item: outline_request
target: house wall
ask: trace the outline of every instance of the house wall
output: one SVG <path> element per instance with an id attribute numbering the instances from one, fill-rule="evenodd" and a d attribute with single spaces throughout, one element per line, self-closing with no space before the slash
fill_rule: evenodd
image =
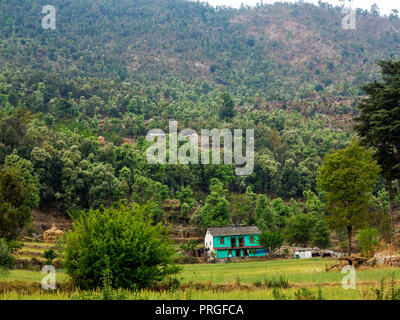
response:
<path id="1" fill-rule="evenodd" d="M 205 248 L 210 248 L 211 250 L 214 246 L 214 237 L 209 233 L 211 232 L 207 232 L 205 238 Z"/>
<path id="2" fill-rule="evenodd" d="M 229 236 L 217 237 L 213 237 L 213 248 L 222 248 L 231 247 L 231 238 L 235 237 L 236 239 L 236 247 L 240 246 L 239 245 L 239 238 L 244 238 L 244 246 L 246 247 L 259 246 L 259 236 L 257 235 L 247 235 L 243 236 Z M 254 237 L 254 243 L 251 243 L 251 237 Z M 221 238 L 224 238 L 224 244 L 221 244 Z"/>
<path id="3" fill-rule="evenodd" d="M 230 257 L 244 257 L 244 249 L 248 249 L 248 257 L 256 257 L 265 256 L 268 251 L 264 249 L 253 249 L 255 250 L 254 254 L 251 248 L 255 246 L 259 246 L 259 235 L 246 235 L 244 236 L 226 236 L 218 237 L 220 236 L 213 237 L 212 243 L 213 245 L 212 250 L 215 250 L 217 259 L 224 259 Z M 235 238 L 236 242 L 235 248 L 239 248 L 239 238 L 244 238 L 244 247 L 240 249 L 240 253 L 235 249 L 231 249 L 231 255 L 229 255 L 229 249 L 224 249 L 218 250 L 218 248 L 231 248 L 231 238 Z M 251 243 L 251 237 L 254 237 L 254 243 Z M 221 243 L 221 238 L 224 238 L 224 243 Z M 210 240 L 207 241 L 210 243 Z"/>
<path id="4" fill-rule="evenodd" d="M 206 250 L 207 249 L 209 249 L 209 251 L 207 251 L 207 254 L 209 258 L 211 257 L 211 253 L 214 252 L 213 245 L 214 247 L 214 237 L 209 233 L 211 232 L 207 231 L 204 242 Z"/>

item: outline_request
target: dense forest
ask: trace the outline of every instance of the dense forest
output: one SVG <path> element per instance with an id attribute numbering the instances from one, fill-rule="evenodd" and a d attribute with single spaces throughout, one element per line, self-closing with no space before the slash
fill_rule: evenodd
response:
<path id="1" fill-rule="evenodd" d="M 399 59 L 400 19 L 395 11 L 388 17 L 383 17 L 375 10 L 357 12 L 357 30 L 344 30 L 341 25 L 342 10 L 323 3 L 319 5 L 279 3 L 248 8 L 234 9 L 180 0 L 121 0 L 51 1 L 57 10 L 57 30 L 44 30 L 41 25 L 43 1 L 19 1 L 1 0 L 0 6 L 0 162 L 4 168 L 16 167 L 19 173 L 36 184 L 38 196 L 37 207 L 44 212 L 76 213 L 83 209 L 107 207 L 122 199 L 143 204 L 152 201 L 154 218 L 201 225 L 211 223 L 198 220 L 202 211 L 218 202 L 225 218 L 217 223 L 256 223 L 257 215 L 274 214 L 279 226 L 290 222 L 291 215 L 302 210 L 321 212 L 324 204 L 317 196 L 316 177 L 326 153 L 347 147 L 353 137 L 352 118 L 358 114 L 357 102 L 364 96 L 361 85 L 379 78 L 378 59 Z M 255 129 L 255 171 L 248 177 L 235 176 L 233 165 L 149 165 L 144 154 L 148 145 L 143 136 L 152 128 L 167 130 L 169 119 L 177 119 L 180 129 L 189 128 L 199 131 L 203 128 Z M 376 193 L 377 204 L 386 196 L 382 193 Z"/>

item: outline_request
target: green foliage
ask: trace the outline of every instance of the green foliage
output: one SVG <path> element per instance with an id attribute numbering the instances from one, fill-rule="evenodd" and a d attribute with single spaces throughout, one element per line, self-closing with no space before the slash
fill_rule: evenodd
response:
<path id="1" fill-rule="evenodd" d="M 257 196 L 257 200 L 255 210 L 256 225 L 262 230 L 273 230 L 276 226 L 276 218 L 273 210 L 270 205 L 270 202 L 267 196 L 263 194 L 261 194 Z"/>
<path id="2" fill-rule="evenodd" d="M 357 124 L 355 128 L 361 138 L 361 143 L 376 148 L 374 155 L 382 169 L 382 174 L 385 178 L 389 195 L 390 211 L 393 233 L 394 229 L 392 202 L 394 197 L 392 190 L 392 181 L 400 178 L 399 151 L 399 145 L 400 129 L 397 124 L 400 120 L 400 87 L 399 83 L 400 79 L 400 61 L 390 61 L 379 61 L 378 64 L 381 68 L 383 81 L 369 83 L 363 86 L 363 90 L 368 94 L 358 106 L 361 111 L 359 117 L 356 118 Z"/>
<path id="3" fill-rule="evenodd" d="M 89 1 L 87 3 L 55 1 L 54 5 L 64 10 L 58 21 L 64 37 L 50 36 L 37 23 L 37 4 L 30 0 L 12 4 L 8 1 L 0 1 L 0 11 L 6 18 L 0 25 L 2 42 L 0 50 L 0 165 L 12 154 L 32 163 L 32 177 L 37 177 L 41 211 L 79 212 L 91 208 L 109 207 L 121 199 L 131 199 L 142 204 L 154 202 L 152 215 L 155 222 L 164 219 L 162 201 L 175 194 L 181 202 L 180 220 L 186 223 L 215 177 L 232 193 L 242 193 L 248 187 L 241 210 L 236 210 L 232 216 L 234 223 L 257 224 L 262 229 L 284 228 L 287 218 L 300 213 L 300 208 L 293 201 L 288 207 L 281 198 L 274 200 L 270 206 L 268 198 L 282 197 L 283 199 L 300 198 L 306 190 L 315 190 L 316 170 L 329 150 L 344 149 L 352 135 L 346 122 L 337 121 L 356 110 L 347 102 L 363 93 L 358 89 L 363 82 L 375 80 L 377 73 L 374 67 L 375 56 L 398 56 L 397 35 L 386 31 L 399 22 L 394 11 L 389 19 L 361 11 L 366 25 L 358 34 L 343 38 L 336 24 L 342 17 L 341 10 L 320 4 L 320 8 L 309 4 L 281 4 L 259 6 L 255 8 L 219 8 L 218 10 L 206 4 L 176 0 L 136 0 L 133 12 L 132 0 Z M 168 118 L 199 132 L 202 128 L 256 129 L 255 173 L 247 177 L 234 177 L 234 165 L 148 165 L 145 154 L 148 144 L 143 137 L 150 128 L 168 130 Z M 385 168 L 397 165 L 396 122 L 388 123 L 388 119 L 396 119 L 398 69 L 396 63 L 382 63 L 385 80 L 376 84 L 368 98 L 373 99 L 375 91 L 385 100 L 364 102 L 367 122 L 371 124 L 376 114 L 381 126 L 376 130 L 367 124 L 364 129 L 373 131 L 366 142 L 384 146 L 385 163 L 378 162 Z M 224 195 L 214 194 L 192 220 L 201 226 L 232 222 Z M 331 40 L 341 38 L 340 46 L 334 49 L 336 58 L 331 61 L 316 58 L 312 48 L 321 44 L 303 35 L 317 31 L 329 44 Z M 297 35 L 291 32 L 278 39 L 265 38 L 262 30 L 277 28 L 289 16 L 295 24 L 304 26 L 308 32 Z M 315 215 L 326 211 L 325 203 L 307 191 L 306 212 Z M 294 37 L 300 40 L 295 44 L 304 54 L 301 64 L 290 61 Z M 321 222 L 317 238 L 324 243 L 325 231 Z M 364 31 L 376 25 L 382 32 L 376 34 Z M 281 55 L 290 57 L 286 65 L 279 63 Z M 80 17 L 79 21 L 67 21 L 65 17 Z M 388 145 L 382 140 L 392 131 Z M 106 139 L 102 147 L 98 141 L 99 135 Z M 378 228 L 384 234 L 387 222 Z M 392 190 L 387 188 L 392 203 Z M 39 199 L 34 195 L 32 205 Z"/>
<path id="4" fill-rule="evenodd" d="M 235 105 L 233 100 L 229 93 L 228 92 L 224 92 L 220 94 L 218 104 L 219 102 L 219 114 L 221 119 L 228 119 L 233 117 L 234 115 L 234 109 Z"/>
<path id="5" fill-rule="evenodd" d="M 188 220 L 190 215 L 195 207 L 195 199 L 193 196 L 193 192 L 190 186 L 185 186 L 187 187 L 182 187 L 181 190 L 176 192 L 176 196 L 180 201 L 180 205 L 181 215 L 183 219 Z"/>
<path id="6" fill-rule="evenodd" d="M 358 238 L 357 238 L 359 245 L 361 249 L 361 253 L 366 257 L 372 257 L 374 253 L 379 244 L 378 234 L 379 232 L 377 229 L 373 228 L 366 228 L 359 231 Z"/>
<path id="7" fill-rule="evenodd" d="M 302 287 L 304 288 L 298 289 L 295 293 L 295 300 L 324 300 L 322 294 L 322 290 L 320 286 L 319 289 L 319 290 L 317 295 L 314 294 L 310 289 L 306 288 Z"/>
<path id="8" fill-rule="evenodd" d="M 217 226 L 225 226 L 231 224 L 231 217 L 229 207 L 229 203 L 225 196 L 226 191 L 223 187 L 223 184 L 217 179 L 212 179 L 210 186 L 210 195 L 208 196 L 204 205 L 201 209 L 196 212 L 192 218 L 192 222 L 199 227 L 204 229 L 208 227 Z"/>
<path id="9" fill-rule="evenodd" d="M 125 290 L 120 288 L 115 290 L 112 286 L 112 275 L 109 270 L 105 270 L 103 274 L 102 282 L 102 286 L 99 292 L 89 291 L 81 293 L 74 294 L 71 298 L 71 300 L 111 300 L 115 300 L 120 301 L 128 299 L 127 294 Z M 130 292 L 133 294 L 133 298 L 137 298 L 137 290 Z"/>
<path id="10" fill-rule="evenodd" d="M 44 251 L 43 255 L 46 260 L 46 265 L 52 265 L 53 260 L 57 258 L 57 254 L 55 250 L 53 248 L 47 249 L 49 250 Z"/>
<path id="11" fill-rule="evenodd" d="M 15 263 L 15 259 L 12 255 L 12 252 L 8 244 L 5 239 L 0 239 L 0 275 L 4 275 L 13 267 Z"/>
<path id="12" fill-rule="evenodd" d="M 314 214 L 324 214 L 325 212 L 325 205 L 321 200 L 315 193 L 310 190 L 307 190 L 303 192 L 303 196 L 304 196 L 306 200 L 305 203 L 305 207 L 308 213 Z"/>
<path id="13" fill-rule="evenodd" d="M 322 249 L 328 248 L 331 247 L 331 240 L 330 242 L 331 235 L 326 223 L 322 218 L 316 218 L 315 221 L 314 227 L 313 227 L 311 239 L 313 248 L 314 247 L 318 247 Z"/>
<path id="14" fill-rule="evenodd" d="M 277 288 L 273 288 L 272 293 L 274 300 L 289 300 L 288 296 L 284 294 L 281 290 Z"/>
<path id="15" fill-rule="evenodd" d="M 283 242 L 283 238 L 282 237 L 279 233 L 270 231 L 264 231 L 260 236 L 259 241 L 261 246 L 265 248 L 265 249 L 269 249 L 272 254 L 276 249 L 278 249 L 282 246 Z"/>
<path id="16" fill-rule="evenodd" d="M 363 291 L 362 295 L 364 299 L 373 300 L 400 300 L 400 288 L 397 284 L 394 272 L 388 281 L 387 276 L 381 279 L 378 287 L 373 288 L 369 288 Z"/>
<path id="17" fill-rule="evenodd" d="M 330 214 L 329 222 L 332 227 L 343 227 L 347 229 L 348 239 L 348 255 L 351 255 L 351 243 L 352 233 L 357 229 L 361 227 L 365 221 L 372 195 L 371 194 L 379 176 L 380 168 L 372 158 L 373 151 L 365 149 L 359 145 L 357 141 L 353 141 L 351 145 L 344 150 L 340 150 L 325 157 L 324 163 L 319 170 L 319 174 L 317 180 L 318 187 L 326 192 L 324 196 L 327 201 L 327 210 Z"/>
<path id="18" fill-rule="evenodd" d="M 290 217 L 287 221 L 287 224 L 285 230 L 284 229 L 286 241 L 290 244 L 297 244 L 301 245 L 305 248 L 311 242 L 313 229 L 314 228 L 315 218 L 310 214 L 301 214 Z"/>
<path id="19" fill-rule="evenodd" d="M 379 191 L 374 195 L 372 200 L 371 205 L 370 211 L 367 218 L 367 222 L 368 226 L 375 228 L 379 231 L 379 237 L 387 242 L 391 241 L 393 235 L 392 231 L 389 200 L 389 195 L 387 191 L 383 189 Z M 398 204 L 398 200 L 393 200 L 394 204 Z"/>
<path id="20" fill-rule="evenodd" d="M 18 156 L 12 155 L 7 158 L 6 163 L 0 170 L 0 235 L 8 240 L 14 240 L 18 238 L 23 228 L 31 221 L 33 209 L 38 205 L 39 199 L 38 190 L 36 185 L 37 181 L 32 174 L 32 168 L 30 162 L 26 160 L 18 160 Z"/>
<path id="21" fill-rule="evenodd" d="M 289 283 L 288 279 L 281 275 L 282 276 L 277 277 L 265 278 L 264 280 L 264 284 L 267 288 L 271 288 L 278 289 L 276 288 L 285 289 L 289 288 Z"/>
<path id="22" fill-rule="evenodd" d="M 180 247 L 184 254 L 184 261 L 188 263 L 190 263 L 192 260 L 192 255 L 194 251 L 198 246 L 198 242 L 195 240 L 190 240 L 189 242 L 185 243 L 183 243 Z"/>
<path id="23" fill-rule="evenodd" d="M 93 168 L 93 184 L 90 188 L 88 194 L 89 207 L 94 208 L 99 208 L 102 206 L 108 207 L 112 205 L 113 202 L 123 198 L 124 195 L 121 189 L 120 181 L 114 176 L 112 167 L 110 164 L 102 165 L 104 164 L 99 164 Z"/>
<path id="24" fill-rule="evenodd" d="M 120 205 L 116 207 L 112 207 L 103 211 L 92 209 L 74 222 L 74 231 L 67 232 L 65 251 L 65 266 L 69 275 L 80 288 L 93 289 L 101 286 L 104 270 L 109 270 L 112 274 L 112 288 L 144 288 L 162 280 L 169 275 L 179 272 L 179 268 L 173 264 L 174 251 L 168 233 L 168 229 L 161 224 L 153 225 L 151 217 L 151 208 L 147 205 L 132 204 L 131 206 Z"/>
<path id="25" fill-rule="evenodd" d="M 169 192 L 168 187 L 164 185 L 159 182 L 146 177 L 140 176 L 135 176 L 135 181 L 132 187 L 132 200 L 140 204 L 144 204 L 150 201 L 154 203 L 152 217 L 154 221 L 161 221 L 163 217 L 162 205 L 164 200 L 168 199 Z"/>
<path id="26" fill-rule="evenodd" d="M 274 211 L 278 221 L 277 224 L 280 228 L 282 228 L 286 225 L 286 221 L 287 219 L 290 215 L 290 207 L 286 205 L 282 199 L 280 198 L 276 198 L 276 199 L 272 201 L 272 207 Z"/>

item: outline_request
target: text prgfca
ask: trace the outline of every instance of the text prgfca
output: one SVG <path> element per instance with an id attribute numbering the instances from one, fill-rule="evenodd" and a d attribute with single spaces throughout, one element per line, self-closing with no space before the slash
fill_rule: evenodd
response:
<path id="1" fill-rule="evenodd" d="M 169 121 L 169 132 L 168 136 L 162 129 L 153 129 L 146 135 L 146 140 L 154 143 L 146 150 L 146 155 L 147 161 L 151 164 L 180 164 L 184 165 L 193 164 L 199 164 L 199 153 L 201 153 L 200 161 L 202 165 L 217 164 L 221 164 L 221 154 L 220 150 L 221 144 L 221 138 L 223 138 L 223 154 L 224 152 L 223 164 L 228 165 L 233 164 L 233 158 L 236 165 L 245 167 L 236 168 L 235 173 L 239 176 L 246 176 L 251 174 L 254 169 L 254 129 L 247 129 L 245 142 L 246 146 L 246 155 L 243 157 L 243 129 L 237 129 L 233 130 L 233 136 L 231 130 L 227 129 L 220 130 L 216 129 L 211 130 L 203 129 L 200 136 L 193 129 L 184 129 L 178 135 L 177 128 L 178 124 L 177 121 Z M 212 148 L 210 157 L 210 137 L 212 140 Z M 168 141 L 168 162 L 167 159 L 167 143 Z M 181 142 L 179 149 L 177 145 Z"/>
<path id="2" fill-rule="evenodd" d="M 239 306 L 233 305 L 200 305 L 199 310 L 199 315 L 244 315 L 243 309 L 240 304 Z M 163 304 L 161 307 L 157 307 L 155 313 L 157 315 L 172 315 L 181 316 L 185 319 L 188 315 L 191 307 L 170 307 Z M 197 312 L 194 308 L 192 311 Z"/>

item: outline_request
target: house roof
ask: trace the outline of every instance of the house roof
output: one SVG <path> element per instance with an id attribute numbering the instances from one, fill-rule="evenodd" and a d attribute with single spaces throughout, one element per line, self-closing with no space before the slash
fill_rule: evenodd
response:
<path id="1" fill-rule="evenodd" d="M 207 229 L 213 236 L 224 236 L 243 235 L 256 235 L 261 233 L 261 232 L 258 227 L 254 226 L 230 226 L 228 227 L 211 227 Z"/>

